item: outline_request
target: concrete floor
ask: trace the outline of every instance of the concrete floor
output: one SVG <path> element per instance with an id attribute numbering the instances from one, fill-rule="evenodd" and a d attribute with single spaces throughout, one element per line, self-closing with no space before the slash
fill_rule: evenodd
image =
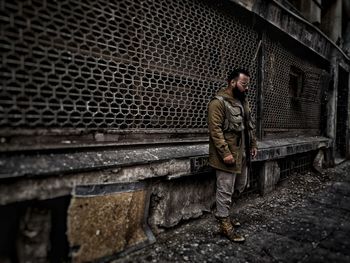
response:
<path id="1" fill-rule="evenodd" d="M 232 214 L 239 218 L 242 224 L 239 231 L 246 236 L 246 242 L 242 244 L 232 243 L 217 233 L 218 228 L 212 214 L 206 214 L 202 218 L 185 222 L 158 235 L 157 242 L 141 250 L 131 253 L 125 257 L 117 259 L 113 263 L 125 262 L 242 262 L 350 262 L 350 162 L 345 162 L 335 168 L 326 170 L 322 175 L 311 173 L 302 175 L 294 174 L 279 184 L 274 192 L 263 197 L 253 194 L 239 198 L 232 209 Z"/>

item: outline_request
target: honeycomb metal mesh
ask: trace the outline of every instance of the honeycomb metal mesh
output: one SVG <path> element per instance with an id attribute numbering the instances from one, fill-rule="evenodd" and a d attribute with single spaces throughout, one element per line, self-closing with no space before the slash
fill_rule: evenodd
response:
<path id="1" fill-rule="evenodd" d="M 12 1 L 0 0 L 1 41 L 0 46 L 2 59 L 0 71 L 1 86 L 0 99 L 0 127 L 39 128 L 100 128 L 123 129 L 149 129 L 206 128 L 207 104 L 213 95 L 225 82 L 227 72 L 233 67 L 250 67 L 258 43 L 258 35 L 249 23 L 243 23 L 233 16 L 232 4 L 224 1 L 194 1 L 190 0 L 152 1 L 55 1 L 45 0 Z M 256 63 L 252 63 L 252 87 L 249 96 L 253 113 L 256 111 Z"/>
<path id="2" fill-rule="evenodd" d="M 315 65 L 310 63 L 304 58 L 299 57 L 290 52 L 278 42 L 267 37 L 265 44 L 266 55 L 264 60 L 265 62 L 264 68 L 265 74 L 264 89 L 263 93 L 264 99 L 264 108 L 263 129 L 271 131 L 276 130 L 291 130 L 295 129 L 306 130 L 313 130 L 317 134 L 320 128 L 321 96 L 322 77 L 323 71 Z M 301 70 L 304 74 L 304 78 L 303 91 L 297 101 L 293 100 L 289 92 L 289 75 L 291 67 L 295 67 Z"/>

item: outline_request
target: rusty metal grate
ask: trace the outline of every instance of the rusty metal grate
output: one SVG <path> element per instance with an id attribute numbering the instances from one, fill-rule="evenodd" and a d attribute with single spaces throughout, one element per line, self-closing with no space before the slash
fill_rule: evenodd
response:
<path id="1" fill-rule="evenodd" d="M 264 99 L 264 112 L 263 127 L 264 131 L 276 131 L 299 129 L 304 130 L 308 130 L 318 135 L 320 127 L 321 95 L 322 78 L 323 70 L 309 62 L 305 58 L 299 57 L 289 51 L 278 42 L 267 37 L 265 45 L 266 49 L 265 60 L 265 65 Z M 294 93 L 299 95 L 295 98 L 290 91 L 291 80 L 290 82 L 290 76 L 296 68 L 303 76 L 303 81 L 302 86 Z"/>
<path id="2" fill-rule="evenodd" d="M 220 2 L 183 0 L 159 1 L 42 1 L 38 0 L 18 1 L 0 0 L 1 40 L 0 44 L 2 60 L 0 71 L 1 86 L 0 97 L 0 127 L 43 128 L 66 128 L 79 127 L 84 128 L 143 129 L 206 128 L 206 106 L 213 94 L 223 85 L 228 71 L 233 67 L 242 66 L 249 67 L 257 46 L 258 36 L 249 23 L 243 23 L 233 16 L 235 6 L 227 1 Z M 251 69 L 252 75 L 252 90 L 249 97 L 254 113 L 256 101 L 256 62 Z"/>

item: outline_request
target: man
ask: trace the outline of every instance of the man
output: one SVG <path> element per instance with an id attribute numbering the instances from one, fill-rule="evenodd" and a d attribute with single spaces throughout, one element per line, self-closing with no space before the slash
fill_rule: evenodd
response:
<path id="1" fill-rule="evenodd" d="M 257 153 L 257 146 L 253 123 L 251 117 L 249 105 L 246 95 L 248 89 L 250 78 L 249 72 L 243 69 L 236 69 L 229 74 L 227 87 L 222 88 L 209 104 L 208 111 L 208 123 L 210 136 L 209 153 L 209 165 L 216 169 L 216 177 L 217 181 L 216 192 L 216 202 L 217 210 L 215 215 L 219 222 L 221 234 L 227 237 L 232 241 L 237 242 L 245 242 L 244 237 L 235 232 L 234 227 L 241 224 L 228 216 L 231 204 L 232 196 L 236 189 L 238 193 L 242 193 L 247 183 L 247 162 L 250 157 L 255 158 Z"/>

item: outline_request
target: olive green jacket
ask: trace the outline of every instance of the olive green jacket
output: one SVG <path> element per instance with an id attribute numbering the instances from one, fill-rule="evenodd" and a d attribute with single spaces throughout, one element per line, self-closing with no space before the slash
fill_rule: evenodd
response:
<path id="1" fill-rule="evenodd" d="M 244 143 L 242 143 L 243 137 L 242 132 L 234 131 L 227 132 L 223 130 L 225 119 L 225 113 L 226 111 L 224 102 L 214 97 L 210 102 L 208 108 L 208 124 L 210 137 L 209 148 L 209 165 L 214 168 L 228 172 L 237 173 L 241 173 L 242 166 L 241 165 L 242 161 L 243 147 Z M 255 129 L 250 112 L 249 104 L 247 99 L 242 103 L 225 93 L 223 88 L 216 94 L 222 97 L 233 106 L 234 113 L 238 115 L 237 122 L 243 122 L 242 110 L 244 110 L 244 115 L 248 117 L 248 122 L 244 124 L 244 128 L 248 130 L 250 145 L 246 148 L 257 148 L 257 145 L 255 133 Z M 234 165 L 228 165 L 224 163 L 223 159 L 230 155 L 231 153 L 236 161 Z"/>

